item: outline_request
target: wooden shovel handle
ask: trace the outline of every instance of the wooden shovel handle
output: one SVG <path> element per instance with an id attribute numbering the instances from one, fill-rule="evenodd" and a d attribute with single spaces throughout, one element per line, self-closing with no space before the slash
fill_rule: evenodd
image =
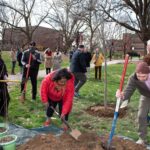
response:
<path id="1" fill-rule="evenodd" d="M 52 105 L 51 107 L 50 105 L 51 108 L 58 117 L 61 118 L 59 114 Z M 70 125 L 68 123 L 65 119 L 61 119 L 64 124 L 67 125 L 68 128 L 71 129 Z"/>
<path id="2" fill-rule="evenodd" d="M 126 55 L 125 60 L 124 67 L 122 72 L 122 76 L 120 82 L 120 88 L 119 86 L 120 91 L 122 91 L 124 82 L 124 80 L 127 68 L 129 57 L 129 55 Z"/>

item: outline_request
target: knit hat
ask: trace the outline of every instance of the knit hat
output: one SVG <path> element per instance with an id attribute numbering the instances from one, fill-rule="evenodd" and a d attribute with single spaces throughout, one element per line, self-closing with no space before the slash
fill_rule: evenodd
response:
<path id="1" fill-rule="evenodd" d="M 137 73 L 141 73 L 146 74 L 150 73 L 150 70 L 147 63 L 145 62 L 141 62 L 137 64 L 135 72 Z"/>

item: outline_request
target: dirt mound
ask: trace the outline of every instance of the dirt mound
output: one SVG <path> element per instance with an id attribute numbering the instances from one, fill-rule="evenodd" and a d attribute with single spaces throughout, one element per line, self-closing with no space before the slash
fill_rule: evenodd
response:
<path id="1" fill-rule="evenodd" d="M 44 135 L 39 135 L 29 141 L 25 144 L 21 145 L 22 146 L 17 147 L 17 150 L 60 150 L 58 149 L 65 150 L 105 150 L 104 146 L 108 138 L 109 137 L 100 137 L 98 136 L 94 133 L 82 133 L 82 134 L 77 141 L 67 134 L 62 134 L 61 136 L 57 136 L 57 137 L 50 134 Z M 109 149 L 112 150 L 146 150 L 146 148 L 133 142 L 128 140 L 124 140 L 117 137 L 115 137 L 113 141 L 113 148 Z"/>
<path id="2" fill-rule="evenodd" d="M 88 107 L 85 111 L 89 113 L 91 115 L 95 116 L 104 117 L 113 118 L 115 109 L 115 105 L 113 104 L 109 104 L 105 109 L 104 105 L 97 104 L 97 105 L 92 106 Z M 127 107 L 119 109 L 119 118 L 122 118 L 126 115 Z"/>

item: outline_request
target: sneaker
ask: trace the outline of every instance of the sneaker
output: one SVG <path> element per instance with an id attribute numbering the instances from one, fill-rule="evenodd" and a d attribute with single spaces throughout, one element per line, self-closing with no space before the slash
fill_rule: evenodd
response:
<path id="1" fill-rule="evenodd" d="M 136 144 L 140 144 L 144 145 L 145 143 L 145 141 L 143 139 L 139 138 L 137 142 L 136 143 Z"/>
<path id="2" fill-rule="evenodd" d="M 50 120 L 46 120 L 44 123 L 45 128 L 46 127 L 50 125 Z"/>
<path id="3" fill-rule="evenodd" d="M 80 97 L 79 93 L 75 92 L 74 95 L 76 97 Z"/>
<path id="4" fill-rule="evenodd" d="M 31 102 L 35 102 L 36 100 L 35 99 L 31 99 Z"/>

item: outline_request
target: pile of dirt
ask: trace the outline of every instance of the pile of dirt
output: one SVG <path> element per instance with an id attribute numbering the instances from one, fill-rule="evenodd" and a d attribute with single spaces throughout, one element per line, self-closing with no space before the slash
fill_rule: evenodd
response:
<path id="1" fill-rule="evenodd" d="M 0 133 L 4 132 L 5 130 L 6 132 L 6 128 L 2 127 L 0 127 Z"/>
<path id="2" fill-rule="evenodd" d="M 105 146 L 104 146 L 108 138 L 104 137 L 100 137 L 96 135 L 98 134 L 92 133 L 82 133 L 77 142 L 75 139 L 74 139 L 68 134 L 63 134 L 60 136 L 54 136 L 50 134 L 44 135 L 39 135 L 29 141 L 25 144 L 22 145 L 18 147 L 17 146 L 17 150 L 60 150 L 58 149 L 65 150 L 106 150 Z M 144 146 L 140 145 L 128 140 L 124 140 L 117 137 L 115 137 L 113 141 L 113 147 L 110 148 L 110 150 L 146 150 L 146 148 Z"/>
<path id="3" fill-rule="evenodd" d="M 5 136 L 7 137 L 3 137 L 0 139 L 0 143 L 6 143 L 14 140 L 14 138 L 10 136 Z"/>
<path id="4" fill-rule="evenodd" d="M 105 117 L 112 118 L 114 116 L 115 106 L 114 104 L 109 104 L 105 109 L 104 105 L 97 104 L 97 105 L 92 106 L 88 107 L 85 111 L 91 115 L 101 117 Z M 125 108 L 120 108 L 119 111 L 119 118 L 121 118 L 125 117 L 127 111 L 127 107 L 123 107 Z"/>

